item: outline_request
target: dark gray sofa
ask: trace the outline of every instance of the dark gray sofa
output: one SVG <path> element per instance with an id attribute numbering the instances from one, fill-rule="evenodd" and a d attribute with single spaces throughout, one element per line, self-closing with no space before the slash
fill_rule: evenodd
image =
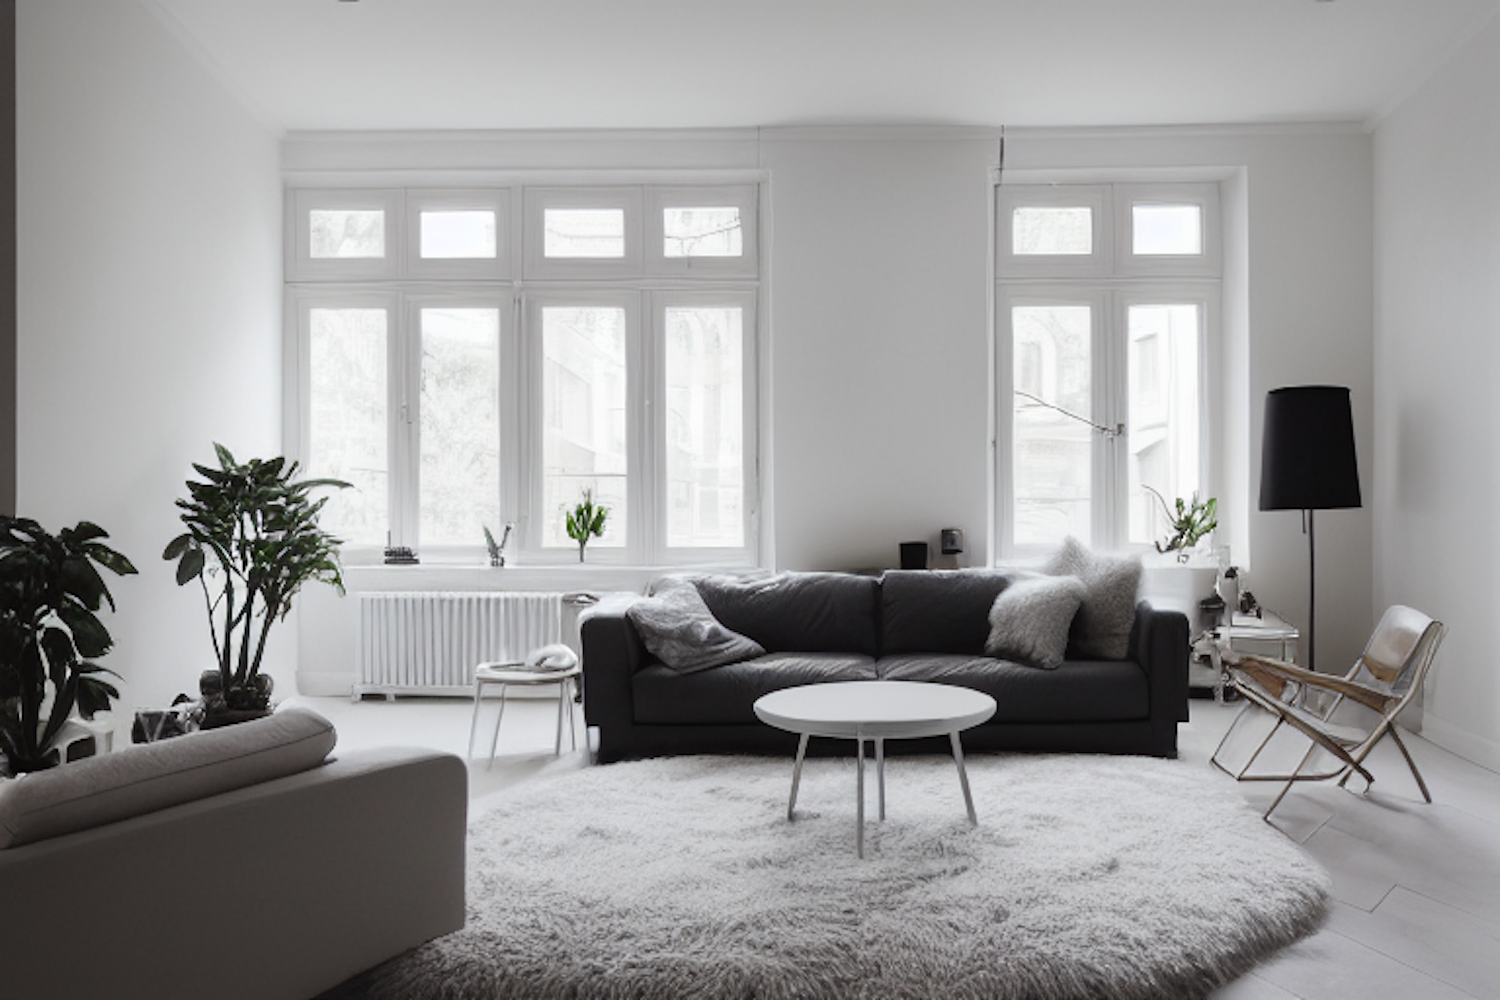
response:
<path id="1" fill-rule="evenodd" d="M 878 679 L 925 681 L 960 685 L 984 691 L 997 700 L 995 717 L 962 735 L 966 750 L 1070 751 L 1175 756 L 1177 724 L 1187 718 L 1188 623 L 1184 615 L 1137 604 L 1126 660 L 1069 659 L 1056 670 L 1045 670 L 984 656 L 990 606 L 1015 576 L 1003 571 L 888 571 L 879 577 L 832 573 L 786 573 L 753 581 L 701 576 L 692 581 L 719 623 L 762 644 L 765 656 L 686 674 L 669 669 L 649 653 L 626 612 L 634 597 L 619 594 L 602 600 L 581 617 L 586 722 L 599 730 L 598 760 L 704 752 L 794 753 L 797 736 L 760 723 L 752 711 L 754 700 L 769 692 L 801 684 Z M 814 741 L 808 752 L 837 752 L 853 752 L 847 741 Z M 887 750 L 938 749 L 921 741 L 891 741 Z"/>

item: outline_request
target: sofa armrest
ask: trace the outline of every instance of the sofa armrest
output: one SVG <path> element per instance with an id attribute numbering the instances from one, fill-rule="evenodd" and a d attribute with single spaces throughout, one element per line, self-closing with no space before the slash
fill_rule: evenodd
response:
<path id="1" fill-rule="evenodd" d="M 1147 673 L 1150 686 L 1150 711 L 1153 722 L 1163 727 L 1170 723 L 1172 748 L 1174 753 L 1176 723 L 1188 720 L 1188 668 L 1190 651 L 1188 619 L 1182 612 L 1155 609 L 1147 602 L 1141 601 L 1137 607 L 1136 620 L 1132 635 L 1132 656 Z"/>
<path id="2" fill-rule="evenodd" d="M 0 852 L 0 909 L 28 915 L 8 929 L 3 995 L 16 1000 L 77 1000 L 120 995 L 165 995 L 210 983 L 213 996 L 227 1000 L 271 1000 L 318 995 L 370 966 L 463 925 L 468 772 L 460 757 L 423 750 L 394 748 L 343 753 L 311 770 Z M 85 959 L 66 927 L 91 927 Z M 225 964 L 226 950 L 250 949 L 254 960 Z"/>
<path id="3" fill-rule="evenodd" d="M 599 727 L 603 741 L 604 733 L 612 727 L 629 727 L 634 719 L 632 677 L 650 658 L 626 611 L 640 596 L 632 594 L 609 594 L 580 615 L 580 633 L 584 682 L 584 709 L 586 725 Z"/>

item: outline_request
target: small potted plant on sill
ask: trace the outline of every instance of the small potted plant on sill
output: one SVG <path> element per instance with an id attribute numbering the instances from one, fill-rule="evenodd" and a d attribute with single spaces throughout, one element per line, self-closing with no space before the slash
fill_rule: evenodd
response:
<path id="1" fill-rule="evenodd" d="M 584 562 L 586 546 L 591 538 L 602 536 L 609 510 L 602 505 L 595 505 L 592 499 L 592 490 L 584 489 L 582 501 L 570 512 L 565 512 L 565 528 L 570 538 L 577 542 L 579 549 L 579 563 Z"/>
<path id="2" fill-rule="evenodd" d="M 1149 486 L 1142 486 L 1158 500 L 1172 533 L 1165 542 L 1159 541 L 1155 543 L 1156 551 L 1163 554 L 1176 551 L 1178 562 L 1186 562 L 1191 549 L 1203 538 L 1217 527 L 1216 508 L 1216 497 L 1201 502 L 1195 492 L 1189 502 L 1180 497 L 1175 500 L 1175 511 L 1169 507 L 1161 494 Z"/>
<path id="3" fill-rule="evenodd" d="M 345 488 L 350 484 L 334 479 L 295 480 L 298 465 L 281 457 L 238 462 L 223 445 L 214 445 L 220 467 L 192 466 L 204 481 L 187 480 L 189 498 L 176 500 L 186 531 L 166 545 L 162 558 L 177 561 L 176 578 L 179 587 L 197 579 L 203 593 L 218 668 L 204 672 L 200 680 L 205 729 L 267 714 L 271 708 L 272 678 L 260 670 L 271 625 L 287 616 L 296 593 L 308 582 L 325 582 L 344 592 L 336 538 L 318 526 L 318 516 L 328 498 L 312 499 L 311 492 L 320 487 Z"/>
<path id="4" fill-rule="evenodd" d="M 53 741 L 75 708 L 85 720 L 108 708 L 120 692 L 100 675 L 114 673 L 93 662 L 112 648 L 112 637 L 96 615 L 105 603 L 114 611 L 114 600 L 94 564 L 119 575 L 136 574 L 136 569 L 124 555 L 101 543 L 108 533 L 86 520 L 53 536 L 33 520 L 0 515 L 0 758 L 0 768 L 14 774 L 48 768 L 60 762 Z"/>

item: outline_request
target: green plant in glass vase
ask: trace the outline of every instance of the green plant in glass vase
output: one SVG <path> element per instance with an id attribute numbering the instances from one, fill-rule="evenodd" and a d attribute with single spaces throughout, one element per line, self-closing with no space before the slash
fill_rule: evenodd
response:
<path id="1" fill-rule="evenodd" d="M 582 501 L 570 512 L 565 512 L 565 526 L 568 536 L 578 543 L 579 551 L 579 561 L 584 562 L 586 545 L 591 538 L 602 536 L 609 510 L 602 505 L 595 505 L 592 499 L 592 490 L 584 489 Z"/>
<path id="2" fill-rule="evenodd" d="M 178 586 L 197 580 L 201 584 L 218 666 L 200 677 L 207 728 L 269 711 L 273 679 L 260 671 L 271 626 L 288 615 L 294 597 L 306 582 L 325 582 L 344 592 L 336 538 L 318 526 L 319 515 L 328 498 L 309 495 L 318 487 L 345 488 L 350 484 L 334 479 L 295 480 L 299 465 L 282 457 L 238 462 L 225 446 L 214 444 L 219 466 L 192 465 L 203 481 L 187 480 L 189 498 L 175 501 L 187 530 L 167 544 L 162 558 L 175 561 Z"/>
<path id="3" fill-rule="evenodd" d="M 96 712 L 108 710 L 120 692 L 100 675 L 114 673 L 92 661 L 110 651 L 114 641 L 96 614 L 106 602 L 113 611 L 114 601 L 95 564 L 121 576 L 138 572 L 126 557 L 101 542 L 109 534 L 86 520 L 53 536 L 33 520 L 0 515 L 0 750 L 6 768 L 13 773 L 44 769 L 60 762 L 52 743 L 76 706 L 81 717 L 91 720 Z"/>
<path id="4" fill-rule="evenodd" d="M 1196 492 L 1189 501 L 1176 497 L 1175 508 L 1169 507 L 1161 494 L 1149 486 L 1142 486 L 1158 500 L 1172 533 L 1165 542 L 1159 541 L 1154 544 L 1158 553 L 1178 552 L 1177 560 L 1184 563 L 1188 557 L 1188 551 L 1217 527 L 1216 498 L 1200 501 Z"/>

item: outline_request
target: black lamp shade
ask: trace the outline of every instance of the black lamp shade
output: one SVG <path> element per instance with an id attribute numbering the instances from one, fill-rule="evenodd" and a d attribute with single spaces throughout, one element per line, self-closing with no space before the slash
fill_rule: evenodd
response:
<path id="1" fill-rule="evenodd" d="M 1274 389 L 1266 397 L 1259 509 L 1327 509 L 1361 507 L 1361 502 L 1349 388 L 1331 386 L 1299 386 Z"/>

